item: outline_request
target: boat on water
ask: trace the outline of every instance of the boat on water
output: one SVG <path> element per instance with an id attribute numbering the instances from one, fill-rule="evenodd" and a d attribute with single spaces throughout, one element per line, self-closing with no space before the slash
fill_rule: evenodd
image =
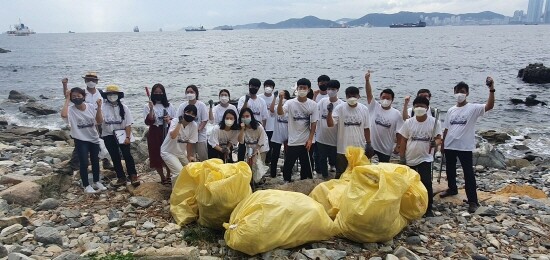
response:
<path id="1" fill-rule="evenodd" d="M 221 29 L 219 30 L 225 30 L 223 31 L 229 30 L 233 30 L 235 29 L 231 26 L 223 26 L 219 28 Z"/>
<path id="2" fill-rule="evenodd" d="M 73 31 L 69 31 L 67 32 L 71 34 L 72 33 L 76 33 Z"/>
<path id="3" fill-rule="evenodd" d="M 133 32 L 139 32 L 139 27 L 137 26 L 135 26 L 133 30 Z"/>
<path id="4" fill-rule="evenodd" d="M 15 26 L 10 26 L 10 30 L 6 32 L 7 35 L 12 36 L 28 36 L 32 34 L 35 34 L 35 32 L 30 29 L 24 24 L 19 20 L 19 23 L 14 25 Z"/>
<path id="5" fill-rule="evenodd" d="M 186 28 L 185 31 L 190 32 L 202 31 L 206 31 L 206 29 L 202 26 L 194 28 Z"/>
<path id="6" fill-rule="evenodd" d="M 390 25 L 390 28 L 419 28 L 426 27 L 426 22 L 419 21 L 418 23 L 412 23 L 394 24 Z"/>

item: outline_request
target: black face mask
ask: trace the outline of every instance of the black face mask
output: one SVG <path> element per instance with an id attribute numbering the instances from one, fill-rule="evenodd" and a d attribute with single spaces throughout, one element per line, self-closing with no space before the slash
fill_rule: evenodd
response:
<path id="1" fill-rule="evenodd" d="M 190 115 L 184 115 L 184 119 L 185 121 L 190 123 L 191 122 L 195 120 L 195 117 Z"/>
<path id="2" fill-rule="evenodd" d="M 152 94 L 151 97 L 151 101 L 154 102 L 158 102 L 156 101 L 161 102 L 163 99 L 163 94 Z"/>
<path id="3" fill-rule="evenodd" d="M 71 103 L 72 101 L 76 106 L 77 104 L 77 106 L 82 104 L 85 101 L 84 98 L 74 98 L 76 99 L 71 99 Z"/>
<path id="4" fill-rule="evenodd" d="M 321 84 L 323 85 L 319 85 L 319 89 L 322 91 L 326 91 L 327 89 L 327 85 L 325 84 Z"/>
<path id="5" fill-rule="evenodd" d="M 256 95 L 258 93 L 259 89 L 260 88 L 250 87 L 249 89 L 249 93 L 253 95 Z"/>

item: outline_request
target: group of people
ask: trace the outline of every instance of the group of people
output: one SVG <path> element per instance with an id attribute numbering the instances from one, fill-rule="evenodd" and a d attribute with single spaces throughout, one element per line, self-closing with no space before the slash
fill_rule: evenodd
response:
<path id="1" fill-rule="evenodd" d="M 392 106 L 396 94 L 390 89 L 383 89 L 376 100 L 370 81 L 371 74 L 369 70 L 365 75 L 366 104 L 359 103 L 361 96 L 358 87 L 346 87 L 345 100 L 339 99 L 340 83 L 324 75 L 317 78 L 318 90 L 313 91 L 311 81 L 305 78 L 298 80 L 292 94 L 287 90 L 275 91 L 275 81 L 269 80 L 263 81 L 263 93 L 258 95 L 262 82 L 255 78 L 250 79 L 247 94 L 239 98 L 236 106 L 232 105 L 230 91 L 226 89 L 219 90 L 217 105 L 212 99 L 205 103 L 199 100 L 199 88 L 193 84 L 185 88 L 185 101 L 177 108 L 169 102 L 164 86 L 157 84 L 152 87 L 149 101 L 144 110 L 145 124 L 149 125 L 148 142 L 150 167 L 156 169 L 163 184 L 171 184 L 172 175 L 178 174 L 186 163 L 214 158 L 218 158 L 230 163 L 234 161 L 232 149 L 237 149 L 237 160 L 252 163 L 257 160 L 270 164 L 270 177 L 276 177 L 281 149 L 285 150 L 282 174 L 285 182 L 291 182 L 293 167 L 299 159 L 301 179 L 313 178 L 314 171 L 325 179 L 329 179 L 329 168 L 338 179 L 347 167 L 346 148 L 350 146 L 363 147 L 368 158 L 376 156 L 379 162 L 389 162 L 392 154 L 399 155 L 401 164 L 407 165 L 418 172 L 429 193 L 428 217 L 432 215 L 433 196 L 431 170 L 435 152 L 439 146 L 446 159 L 448 190 L 440 194 L 441 197 L 456 195 L 458 191 L 456 183 L 456 163 L 458 157 L 463 167 L 470 213 L 478 208 L 477 190 L 472 160 L 472 152 L 475 148 L 475 124 L 478 118 L 494 107 L 494 82 L 489 76 L 485 82 L 489 89 L 489 97 L 486 104 L 471 104 L 467 102 L 470 87 L 462 81 L 453 88 L 457 104 L 448 110 L 444 123 L 440 123 L 438 111 L 430 106 L 431 92 L 427 89 L 418 90 L 412 108 L 408 108 L 411 97 L 407 96 L 401 111 Z M 97 74 L 89 73 L 85 77 L 86 89 L 74 88 L 67 92 L 64 80 L 67 99 L 61 115 L 69 121 L 80 163 L 80 171 L 85 192 L 95 192 L 94 188 L 101 190 L 105 188 L 99 180 L 99 162 L 97 155 L 99 136 L 96 125 L 101 125 L 101 135 L 111 157 L 118 178 L 117 185 L 125 184 L 129 177 L 133 185 L 139 185 L 134 163 L 129 152 L 132 118 L 130 111 L 120 100 L 124 97 L 118 86 L 107 86 L 101 95 L 96 94 Z M 87 174 L 88 153 L 92 163 L 93 185 L 89 186 Z M 114 130 L 123 130 L 126 140 L 115 139 Z M 124 174 L 120 161 L 120 151 L 126 163 L 128 177 Z M 215 125 L 208 135 L 206 130 L 208 122 Z M 102 97 L 108 100 L 102 103 Z"/>

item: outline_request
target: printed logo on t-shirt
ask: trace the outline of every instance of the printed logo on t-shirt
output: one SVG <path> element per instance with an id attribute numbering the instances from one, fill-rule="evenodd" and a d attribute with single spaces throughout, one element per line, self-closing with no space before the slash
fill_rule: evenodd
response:
<path id="1" fill-rule="evenodd" d="M 457 116 L 451 119 L 450 122 L 451 125 L 466 125 L 468 121 L 466 116 L 461 115 L 457 115 Z"/>
<path id="2" fill-rule="evenodd" d="M 286 117 L 280 116 L 277 117 L 277 122 L 282 123 L 288 123 L 288 118 L 285 116 Z"/>
<path id="3" fill-rule="evenodd" d="M 411 139 L 411 141 L 429 142 L 431 138 L 428 136 L 413 136 L 409 139 Z"/>
<path id="4" fill-rule="evenodd" d="M 306 127 L 309 127 L 310 123 L 310 115 L 305 113 L 297 112 L 293 117 L 294 121 L 304 121 Z"/>
<path id="5" fill-rule="evenodd" d="M 117 117 L 108 117 L 110 118 L 105 118 L 104 123 L 107 125 L 117 125 L 122 124 L 122 120 L 120 119 L 115 118 Z"/>
<path id="6" fill-rule="evenodd" d="M 361 116 L 355 115 L 349 115 L 351 116 L 346 116 L 344 120 L 344 126 L 346 127 L 357 126 L 357 127 L 361 126 L 362 123 Z"/>
<path id="7" fill-rule="evenodd" d="M 79 119 L 77 122 L 77 127 L 78 129 L 82 129 L 86 128 L 93 127 L 95 126 L 95 122 L 92 120 L 83 120 Z"/>
<path id="8" fill-rule="evenodd" d="M 386 128 L 390 128 L 391 127 L 391 123 L 384 117 L 377 117 L 375 120 L 375 124 Z"/>

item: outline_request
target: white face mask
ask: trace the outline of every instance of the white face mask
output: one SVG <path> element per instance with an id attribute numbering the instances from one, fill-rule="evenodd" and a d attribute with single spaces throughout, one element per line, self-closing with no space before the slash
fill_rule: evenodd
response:
<path id="1" fill-rule="evenodd" d="M 327 90 L 327 93 L 329 97 L 337 97 L 338 93 L 337 90 Z"/>
<path id="2" fill-rule="evenodd" d="M 227 104 L 229 101 L 229 97 L 227 96 L 221 96 L 220 98 L 220 102 L 223 104 Z"/>
<path id="3" fill-rule="evenodd" d="M 88 81 L 87 83 L 86 81 L 86 86 L 89 88 L 95 88 L 97 84 L 98 83 L 96 83 L 92 81 Z"/>
<path id="4" fill-rule="evenodd" d="M 228 119 L 227 119 L 224 121 L 226 126 L 230 127 L 234 124 L 234 120 Z"/>
<path id="5" fill-rule="evenodd" d="M 462 93 L 459 93 L 455 94 L 455 96 L 457 100 L 458 103 L 461 103 L 465 101 L 466 99 L 466 94 Z"/>
<path id="6" fill-rule="evenodd" d="M 273 88 L 269 87 L 266 87 L 264 90 L 265 93 L 267 94 L 271 94 L 273 92 Z"/>
<path id="7" fill-rule="evenodd" d="M 414 111 L 415 116 L 421 117 L 425 115 L 426 115 L 427 109 L 422 107 L 416 107 L 415 106 Z"/>
<path id="8" fill-rule="evenodd" d="M 107 95 L 107 98 L 109 102 L 114 103 L 118 100 L 118 95 L 116 94 L 112 95 L 114 94 L 111 94 Z"/>
<path id="9" fill-rule="evenodd" d="M 189 101 L 195 100 L 196 96 L 194 93 L 189 93 L 187 94 L 186 95 L 186 99 Z"/>
<path id="10" fill-rule="evenodd" d="M 308 90 L 298 90 L 298 96 L 304 98 L 302 97 L 306 97 L 308 93 Z"/>
<path id="11" fill-rule="evenodd" d="M 390 105 L 391 107 L 392 101 L 387 99 L 382 99 L 380 102 L 381 106 L 385 108 L 389 107 Z"/>
<path id="12" fill-rule="evenodd" d="M 352 106 L 356 105 L 358 101 L 358 99 L 354 97 L 349 97 L 351 98 L 347 98 L 347 100 L 346 100 L 349 105 Z"/>

